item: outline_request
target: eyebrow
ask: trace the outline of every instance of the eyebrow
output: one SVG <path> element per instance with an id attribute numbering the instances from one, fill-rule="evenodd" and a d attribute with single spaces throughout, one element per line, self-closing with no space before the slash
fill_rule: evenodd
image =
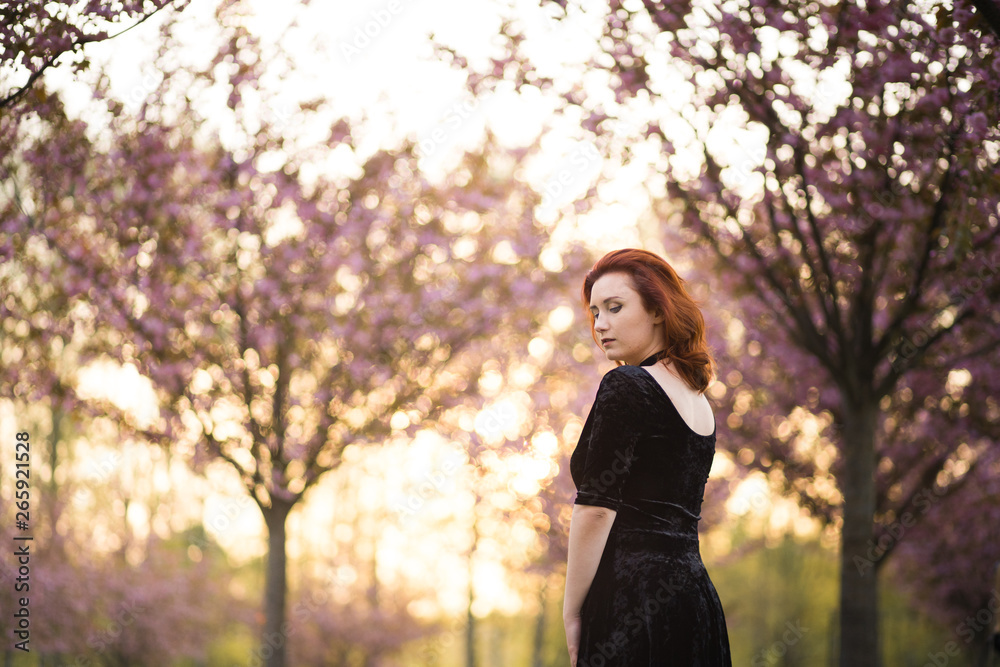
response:
<path id="1" fill-rule="evenodd" d="M 620 299 L 622 298 L 617 296 L 613 296 L 604 300 L 602 303 L 606 304 L 608 302 L 612 300 Z M 596 306 L 592 304 L 589 308 L 595 308 Z"/>

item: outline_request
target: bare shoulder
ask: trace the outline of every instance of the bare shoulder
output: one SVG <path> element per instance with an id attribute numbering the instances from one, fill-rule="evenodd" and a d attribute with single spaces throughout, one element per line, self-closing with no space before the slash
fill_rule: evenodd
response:
<path id="1" fill-rule="evenodd" d="M 665 365 L 661 363 L 650 365 L 642 368 L 655 378 L 665 389 L 669 388 L 668 394 L 672 397 L 676 395 L 680 398 L 687 397 L 693 399 L 705 397 L 689 386 L 685 380 L 679 376 L 672 365 Z"/>

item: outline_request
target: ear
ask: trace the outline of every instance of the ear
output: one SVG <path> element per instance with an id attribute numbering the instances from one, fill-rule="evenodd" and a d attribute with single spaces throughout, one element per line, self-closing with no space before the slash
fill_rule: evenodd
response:
<path id="1" fill-rule="evenodd" d="M 663 312 L 658 308 L 654 311 L 653 318 L 653 324 L 659 324 L 665 320 Z"/>

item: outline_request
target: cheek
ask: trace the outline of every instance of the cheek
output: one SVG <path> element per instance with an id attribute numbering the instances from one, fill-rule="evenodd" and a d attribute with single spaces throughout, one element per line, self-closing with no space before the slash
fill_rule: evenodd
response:
<path id="1" fill-rule="evenodd" d="M 632 332 L 637 333 L 642 332 L 644 333 L 652 329 L 651 319 L 642 313 L 632 313 L 628 319 L 627 328 Z"/>

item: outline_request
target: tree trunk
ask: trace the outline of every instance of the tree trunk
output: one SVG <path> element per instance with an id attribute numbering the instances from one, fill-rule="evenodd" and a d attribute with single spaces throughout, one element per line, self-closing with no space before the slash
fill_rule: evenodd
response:
<path id="1" fill-rule="evenodd" d="M 292 507 L 290 503 L 271 497 L 271 507 L 262 509 L 268 532 L 268 552 L 266 574 L 265 613 L 265 624 L 260 649 L 261 662 L 268 667 L 284 667 L 286 660 L 286 648 L 289 630 L 285 624 L 286 598 L 286 519 Z"/>
<path id="2" fill-rule="evenodd" d="M 985 627 L 982 632 L 975 633 L 975 639 L 973 644 L 972 657 L 972 664 L 975 667 L 993 667 L 994 659 L 994 653 L 992 643 L 992 633 L 990 627 Z"/>
<path id="3" fill-rule="evenodd" d="M 840 667 L 879 667 L 881 663 L 879 652 L 876 567 L 867 556 L 872 548 L 873 525 L 876 502 L 874 477 L 875 467 L 875 452 L 874 443 L 877 406 L 863 399 L 858 406 L 848 403 L 844 415 L 844 469 L 842 490 L 844 497 L 840 583 Z"/>
<path id="4" fill-rule="evenodd" d="M 468 558 L 468 600 L 466 634 L 466 667 L 476 667 L 476 648 L 475 644 L 476 632 L 476 620 L 473 613 L 474 592 L 473 579 L 474 572 L 473 563 L 473 559 L 478 543 L 478 527 L 474 507 L 473 512 L 472 531 L 473 537 Z"/>
<path id="5" fill-rule="evenodd" d="M 59 505 L 57 501 L 59 489 L 56 474 L 59 463 L 58 454 L 58 446 L 61 438 L 62 428 L 62 423 L 64 415 L 63 411 L 57 404 L 52 411 L 52 430 L 49 442 L 49 458 L 50 478 L 48 491 L 49 499 L 47 503 L 50 525 L 56 526 L 59 519 Z"/>
<path id="6" fill-rule="evenodd" d="M 548 582 L 547 577 L 542 579 L 542 584 L 538 595 L 539 607 L 539 612 L 536 619 L 533 646 L 532 667 L 543 667 L 543 655 L 545 643 L 545 639 L 547 599 L 547 584 Z"/>
<path id="7" fill-rule="evenodd" d="M 995 665 L 1000 665 L 1000 612 L 994 616 L 994 622 L 990 632 L 989 643 L 990 647 L 988 651 L 990 657 L 986 664 L 992 667 Z M 994 586 L 991 599 L 995 599 L 1000 604 L 1000 560 L 995 565 Z"/>
<path id="8" fill-rule="evenodd" d="M 51 504 L 54 508 L 56 504 L 54 500 L 57 496 L 58 486 L 56 479 L 56 472 L 59 463 L 58 458 L 58 446 L 61 436 L 61 428 L 63 417 L 63 410 L 58 406 L 53 408 L 52 413 L 52 430 L 49 442 L 49 461 L 50 473 L 49 490 L 50 496 L 53 500 Z M 53 524 L 56 517 L 53 514 Z"/>
<path id="9" fill-rule="evenodd" d="M 475 639 L 476 636 L 475 625 L 475 619 L 472 609 L 472 604 L 473 594 L 470 586 L 469 599 L 469 603 L 467 613 L 466 638 L 466 663 L 467 667 L 476 667 L 476 662 Z"/>

